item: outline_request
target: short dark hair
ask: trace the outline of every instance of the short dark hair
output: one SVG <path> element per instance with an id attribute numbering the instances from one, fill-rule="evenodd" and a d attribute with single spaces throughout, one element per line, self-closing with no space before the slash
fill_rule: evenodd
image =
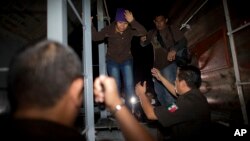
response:
<path id="1" fill-rule="evenodd" d="M 14 111 L 18 107 L 26 107 L 30 106 L 42 108 L 47 108 L 53 106 L 65 93 L 75 78 L 82 76 L 81 62 L 76 53 L 72 49 L 71 47 L 65 46 L 55 41 L 45 40 L 33 46 L 27 47 L 16 56 L 12 61 L 9 68 L 10 68 L 8 75 L 8 89 L 11 107 Z"/>
<path id="2" fill-rule="evenodd" d="M 201 82 L 202 82 L 200 69 L 196 67 L 191 65 L 189 65 L 185 66 L 179 67 L 178 71 L 179 71 L 178 75 L 178 79 L 181 80 L 187 81 L 186 82 L 188 86 L 188 87 L 193 88 L 199 88 L 201 86 Z"/>
<path id="3" fill-rule="evenodd" d="M 169 18 L 167 12 L 166 14 L 165 10 L 160 9 L 155 11 L 154 12 L 154 19 L 159 16 L 162 16 L 167 19 Z"/>
<path id="4" fill-rule="evenodd" d="M 156 13 L 154 16 L 154 20 L 156 17 L 163 16 L 166 20 L 168 17 L 167 16 L 161 13 Z"/>
<path id="5" fill-rule="evenodd" d="M 165 14 L 160 12 L 159 13 L 155 13 L 153 17 L 154 20 L 158 17 L 162 16 L 166 21 L 167 18 L 167 23 L 170 24 L 171 20 L 170 22 L 171 19 Z"/>

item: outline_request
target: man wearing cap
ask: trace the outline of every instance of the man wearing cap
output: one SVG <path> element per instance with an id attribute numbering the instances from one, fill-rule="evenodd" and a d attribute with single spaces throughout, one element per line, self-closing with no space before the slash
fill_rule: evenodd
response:
<path id="1" fill-rule="evenodd" d="M 133 68 L 133 59 L 130 48 L 131 48 L 131 43 L 133 36 L 141 36 L 146 35 L 147 32 L 145 28 L 139 23 L 134 19 L 132 12 L 123 8 L 118 8 L 116 12 L 116 16 L 114 22 L 108 26 L 104 27 L 101 31 L 97 32 L 97 30 L 92 25 L 92 37 L 93 41 L 102 41 L 107 38 L 108 44 L 107 42 L 108 46 L 106 56 L 107 71 L 110 76 L 114 77 L 117 83 L 120 93 L 122 88 L 121 84 L 124 84 L 125 100 L 126 104 L 130 107 L 129 103 L 129 99 L 134 95 L 134 91 Z M 122 77 L 121 79 L 120 77 L 120 72 Z M 123 80 L 123 82 L 120 81 Z"/>

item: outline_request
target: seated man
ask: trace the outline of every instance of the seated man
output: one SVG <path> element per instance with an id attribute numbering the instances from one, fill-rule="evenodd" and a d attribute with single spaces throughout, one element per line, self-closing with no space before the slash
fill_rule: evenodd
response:
<path id="1" fill-rule="evenodd" d="M 148 119 L 153 120 L 158 120 L 163 127 L 170 127 L 172 132 L 171 133 L 171 137 L 175 139 L 183 139 L 187 140 L 201 137 L 205 131 L 210 122 L 210 112 L 209 105 L 206 98 L 199 90 L 201 83 L 201 74 L 199 69 L 193 66 L 182 66 L 177 71 L 177 75 L 175 83 L 175 86 L 168 82 L 167 87 L 177 97 L 177 101 L 168 106 L 162 105 L 164 106 L 153 107 L 150 103 L 145 93 L 146 91 L 146 81 L 142 85 L 138 83 L 135 90 L 137 95 L 140 99 L 142 107 Z M 162 76 L 158 70 L 152 70 L 153 74 L 156 78 L 164 83 L 168 81 Z"/>

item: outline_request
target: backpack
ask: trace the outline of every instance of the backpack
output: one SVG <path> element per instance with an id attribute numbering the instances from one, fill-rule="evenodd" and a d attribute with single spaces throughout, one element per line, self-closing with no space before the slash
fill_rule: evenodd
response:
<path id="1" fill-rule="evenodd" d="M 186 46 L 182 47 L 182 48 L 177 50 L 176 55 L 175 61 L 176 61 L 177 66 L 182 67 L 180 66 L 185 66 L 191 63 L 192 57 L 191 53 L 188 47 Z M 174 38 L 171 28 L 169 26 L 169 30 L 171 34 L 172 38 L 173 41 L 176 46 L 177 43 Z"/>

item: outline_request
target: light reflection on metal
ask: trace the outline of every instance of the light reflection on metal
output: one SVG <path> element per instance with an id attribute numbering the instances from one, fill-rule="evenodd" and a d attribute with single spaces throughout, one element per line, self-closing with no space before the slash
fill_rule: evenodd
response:
<path id="1" fill-rule="evenodd" d="M 207 97 L 207 100 L 209 104 L 214 104 L 223 103 L 223 101 L 221 100 L 210 97 Z"/>
<path id="2" fill-rule="evenodd" d="M 137 102 L 139 102 L 136 97 L 133 96 L 130 98 L 130 102 L 132 107 L 131 111 L 132 109 L 132 114 L 136 113 L 135 112 L 135 107 Z"/>
<path id="3" fill-rule="evenodd" d="M 9 68 L 7 67 L 2 67 L 1 69 L 0 67 L 0 72 L 8 72 L 9 70 Z"/>
<path id="4" fill-rule="evenodd" d="M 137 101 L 136 97 L 132 96 L 130 99 L 130 103 L 134 105 L 134 103 L 135 105 Z"/>

